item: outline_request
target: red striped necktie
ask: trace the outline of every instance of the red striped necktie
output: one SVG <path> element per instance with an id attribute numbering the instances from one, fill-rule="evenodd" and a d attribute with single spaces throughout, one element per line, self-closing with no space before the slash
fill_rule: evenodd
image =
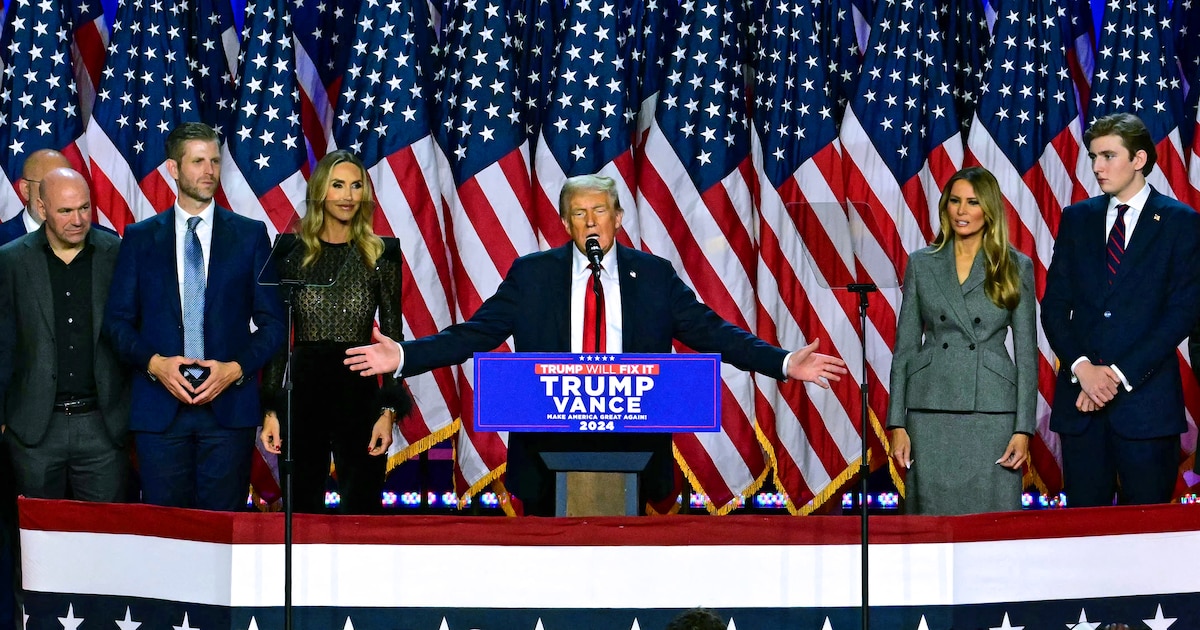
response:
<path id="1" fill-rule="evenodd" d="M 597 352 L 602 353 L 606 351 L 606 323 L 604 309 L 603 284 L 596 285 L 598 275 L 593 265 L 588 266 L 594 271 L 589 276 L 584 298 L 584 311 L 582 352 L 588 353 Z M 596 332 L 598 318 L 600 332 L 598 344 Z M 598 288 L 600 305 L 597 310 L 597 290 Z"/>
<path id="2" fill-rule="evenodd" d="M 1117 209 L 1118 214 L 1108 235 L 1106 260 L 1108 284 L 1112 284 L 1119 268 L 1125 251 L 1126 237 L 1125 213 L 1130 207 L 1126 204 L 1118 204 Z"/>

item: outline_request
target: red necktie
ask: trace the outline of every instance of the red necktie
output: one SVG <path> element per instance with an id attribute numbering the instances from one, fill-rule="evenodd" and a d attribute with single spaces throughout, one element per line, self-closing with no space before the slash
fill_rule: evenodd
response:
<path id="1" fill-rule="evenodd" d="M 582 352 L 588 353 L 597 352 L 602 353 L 606 351 L 606 324 L 604 310 L 603 285 L 596 286 L 596 273 L 591 273 L 589 277 L 584 298 L 584 311 Z M 600 308 L 597 314 L 596 293 L 597 287 L 599 291 Z M 597 319 L 600 327 L 599 342 L 597 345 L 596 331 Z"/>
<path id="2" fill-rule="evenodd" d="M 1108 235 L 1106 261 L 1108 284 L 1112 284 L 1119 268 L 1125 249 L 1126 239 L 1125 235 L 1126 229 L 1124 216 L 1129 206 L 1121 203 L 1117 208 L 1118 214 Z"/>

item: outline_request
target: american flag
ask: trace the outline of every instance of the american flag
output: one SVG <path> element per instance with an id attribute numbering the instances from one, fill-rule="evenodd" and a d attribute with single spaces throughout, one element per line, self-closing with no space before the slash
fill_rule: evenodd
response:
<path id="1" fill-rule="evenodd" d="M 643 249 L 670 260 L 686 283 L 693 287 L 700 299 L 729 322 L 751 331 L 756 320 L 754 281 L 757 265 L 753 189 L 756 179 L 750 154 L 750 127 L 743 60 L 743 6 L 739 0 L 700 0 L 683 4 L 673 47 L 666 51 L 665 76 L 638 170 L 638 217 Z M 749 374 L 723 364 L 722 432 L 675 435 L 674 442 L 681 468 L 691 483 L 709 498 L 708 509 L 719 514 L 734 508 L 738 499 L 760 488 L 769 471 L 754 429 L 754 383 Z"/>
<path id="2" fill-rule="evenodd" d="M 94 205 L 119 232 L 128 224 L 152 215 L 175 202 L 175 184 L 166 171 L 164 142 L 170 131 L 180 123 L 199 120 L 198 98 L 187 64 L 186 43 L 187 33 L 170 13 L 176 3 L 166 4 L 160 1 L 126 0 L 119 5 L 95 106 L 86 131 Z"/>
<path id="3" fill-rule="evenodd" d="M 636 107 L 627 99 L 630 83 L 627 46 L 629 26 L 627 19 L 612 0 L 585 0 L 570 4 L 558 49 L 557 66 L 552 74 L 534 159 L 535 218 L 540 238 L 551 245 L 560 245 L 568 240 L 558 212 L 558 197 L 565 179 L 570 176 L 597 173 L 612 177 L 617 183 L 619 206 L 628 210 L 622 225 L 632 244 L 640 243 L 633 199 L 633 169 L 632 144 L 634 138 Z"/>
<path id="4" fill-rule="evenodd" d="M 398 236 L 403 256 L 402 311 L 405 336 L 412 338 L 432 334 L 451 324 L 452 278 L 441 207 L 437 151 L 431 133 L 430 89 L 432 77 L 423 56 L 434 36 L 427 4 L 422 0 L 389 1 L 366 0 L 361 7 L 353 39 L 347 38 L 347 71 L 341 82 L 333 128 L 335 142 L 360 156 L 368 168 L 378 206 L 374 227 L 379 235 Z M 389 458 L 394 465 L 449 437 L 457 429 L 459 412 L 457 388 L 453 370 L 446 368 L 406 379 L 417 405 L 412 414 L 396 428 Z"/>
<path id="5" fill-rule="evenodd" d="M 27 0 L 14 0 L 6 13 L 3 34 L 0 38 L 0 57 L 4 60 L 3 75 L 0 79 L 0 145 L 4 153 L 0 178 L 0 219 L 7 219 L 19 213 L 23 207 L 15 188 L 26 158 L 35 151 L 46 148 L 60 150 L 82 171 L 83 159 L 76 143 L 83 134 L 83 126 L 72 68 L 68 17 L 62 4 Z"/>
<path id="6" fill-rule="evenodd" d="M 350 52 L 350 39 L 356 28 L 355 22 L 362 0 L 290 0 L 295 42 L 295 73 L 301 89 L 302 127 L 312 163 L 330 150 L 329 142 L 332 132 L 334 110 Z"/>
<path id="7" fill-rule="evenodd" d="M 637 135 L 634 140 L 635 163 L 639 165 L 644 158 L 642 150 L 649 129 L 654 119 L 659 92 L 665 79 L 666 53 L 670 50 L 678 36 L 678 25 L 681 8 L 679 3 L 671 1 L 647 0 L 632 0 L 630 31 L 629 73 L 631 78 L 629 101 L 637 107 Z"/>
<path id="8" fill-rule="evenodd" d="M 822 352 L 840 356 L 852 365 L 861 365 L 861 350 L 856 329 L 857 298 L 853 295 L 829 289 L 852 283 L 853 261 L 841 257 L 829 232 L 845 233 L 844 182 L 836 124 L 838 86 L 823 51 L 832 46 L 828 9 L 818 1 L 798 0 L 789 4 L 771 4 L 765 13 L 755 71 L 754 124 L 760 178 L 758 276 L 758 335 L 785 348 L 798 348 L 819 337 Z M 836 384 L 828 391 L 793 381 L 782 383 L 759 375 L 758 423 L 775 473 L 775 487 L 787 495 L 786 506 L 794 513 L 807 513 L 839 489 L 855 471 L 850 465 L 861 456 L 859 390 L 850 378 Z M 834 219 L 834 225 L 823 224 L 822 219 Z"/>
<path id="9" fill-rule="evenodd" d="M 1172 3 L 1172 18 L 1176 39 L 1175 49 L 1179 52 L 1178 62 L 1183 83 L 1185 103 L 1185 121 L 1196 121 L 1200 102 L 1200 90 L 1194 89 L 1200 86 L 1200 5 L 1190 0 L 1182 0 Z M 1183 146 L 1194 154 L 1195 126 L 1184 124 L 1180 129 Z M 1191 158 L 1189 154 L 1189 174 L 1192 169 Z"/>
<path id="10" fill-rule="evenodd" d="M 508 6 L 510 34 L 513 47 L 517 86 L 514 94 L 525 125 L 527 136 L 531 143 L 535 141 L 539 133 L 556 63 L 557 47 L 556 43 L 563 16 L 564 7 L 563 3 L 546 0 L 511 0 Z"/>
<path id="11" fill-rule="evenodd" d="M 971 124 L 984 72 L 983 64 L 988 52 L 988 26 L 983 0 L 941 0 L 938 10 L 942 31 L 945 35 L 947 63 L 953 69 L 955 103 L 962 131 L 965 135 Z"/>
<path id="12" fill-rule="evenodd" d="M 72 63 L 79 95 L 81 119 L 85 121 L 89 119 L 96 95 L 96 91 L 105 60 L 106 50 L 109 40 L 109 30 L 103 4 L 100 0 L 68 0 L 65 4 L 68 18 L 72 29 L 71 46 Z"/>
<path id="13" fill-rule="evenodd" d="M 1006 205 L 1011 243 L 1033 259 L 1037 294 L 1021 299 L 1041 299 L 1062 208 L 1099 192 L 1081 136 L 1081 124 L 1069 62 L 1072 45 L 1070 18 L 1064 6 L 1053 0 L 999 0 L 994 31 L 994 42 L 978 108 L 968 138 L 968 162 L 976 161 L 997 176 Z M 1044 491 L 1058 494 L 1062 483 L 1058 436 L 1048 429 L 1050 406 L 1054 392 L 1055 358 L 1038 324 L 1039 386 L 1037 434 L 1031 445 L 1031 467 L 1034 482 Z"/>
<path id="14" fill-rule="evenodd" d="M 1068 63 L 1078 98 L 1080 115 L 1086 120 L 1091 89 L 1091 81 L 1096 61 L 1096 38 L 1094 16 L 1091 0 L 1066 0 L 1065 4 L 1070 21 L 1070 33 L 1073 44 L 1068 53 Z"/>
<path id="15" fill-rule="evenodd" d="M 456 320 L 463 321 L 474 313 L 485 298 L 492 295 L 516 257 L 539 250 L 534 228 L 528 141 L 515 98 L 517 79 L 507 17 L 499 0 L 455 3 L 447 20 L 442 47 L 443 62 L 436 90 L 436 137 L 440 150 L 439 178 L 447 217 L 447 240 L 454 279 Z M 507 434 L 476 433 L 471 429 L 473 365 L 469 361 L 459 369 L 459 391 L 462 408 L 462 428 L 457 438 L 455 483 L 460 495 L 471 495 L 499 477 L 504 470 Z"/>
<path id="16" fill-rule="evenodd" d="M 814 5 L 816 23 L 822 25 L 824 32 L 819 39 L 823 57 L 827 64 L 825 73 L 829 82 L 834 104 L 833 112 L 835 124 L 839 124 L 855 88 L 862 60 L 862 51 L 859 46 L 856 30 L 857 26 L 856 19 L 857 12 L 853 0 L 825 0 Z"/>
<path id="17" fill-rule="evenodd" d="M 630 101 L 634 103 L 653 104 L 665 78 L 666 53 L 676 38 L 680 7 L 679 3 L 654 0 L 633 0 L 628 10 L 630 14 L 629 25 L 629 75 L 635 79 L 630 86 Z M 639 125 L 639 129 L 649 128 L 649 121 Z M 653 114 L 653 109 L 648 113 Z"/>
<path id="18" fill-rule="evenodd" d="M 239 58 L 237 99 L 222 148 L 222 166 L 221 189 L 225 206 L 238 213 L 265 222 L 270 233 L 290 231 L 293 223 L 302 212 L 306 191 L 306 184 L 302 170 L 308 160 L 300 124 L 300 102 L 298 85 L 293 70 L 295 64 L 292 28 L 286 0 L 252 0 L 246 4 L 242 41 L 246 42 Z"/>
<path id="19" fill-rule="evenodd" d="M 1159 191 L 1191 204 L 1193 192 L 1189 183 L 1179 130 L 1183 124 L 1192 125 L 1194 121 L 1184 121 L 1182 86 L 1175 54 L 1174 40 L 1167 0 L 1137 0 L 1133 2 L 1107 4 L 1102 19 L 1087 119 L 1087 124 L 1109 113 L 1129 112 L 1139 116 L 1147 125 L 1158 149 L 1158 161 L 1146 180 Z"/>
<path id="20" fill-rule="evenodd" d="M 235 26 L 233 12 L 229 0 L 197 0 L 187 13 L 190 26 L 189 51 L 189 65 L 194 77 L 200 102 L 201 120 L 213 127 L 222 135 L 229 129 L 229 122 L 233 115 L 236 96 L 236 89 L 233 75 L 237 68 L 237 59 L 240 48 L 239 36 Z"/>
<path id="21" fill-rule="evenodd" d="M 875 283 L 881 290 L 871 298 L 866 336 L 869 406 L 874 410 L 885 410 L 900 293 L 896 288 L 909 254 L 931 242 L 936 224 L 936 205 L 943 184 L 961 167 L 963 146 L 953 96 L 952 76 L 946 62 L 940 26 L 931 0 L 877 5 L 856 93 L 843 119 L 839 135 L 846 160 L 847 196 L 852 221 L 862 225 L 869 238 L 863 238 L 856 253 L 860 281 Z M 881 418 L 872 413 L 872 429 L 879 436 Z"/>

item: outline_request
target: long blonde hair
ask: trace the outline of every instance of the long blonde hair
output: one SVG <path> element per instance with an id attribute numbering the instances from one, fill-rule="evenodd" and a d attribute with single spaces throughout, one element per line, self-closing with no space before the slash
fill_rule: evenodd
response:
<path id="1" fill-rule="evenodd" d="M 985 293 L 991 301 L 999 307 L 1011 310 L 1017 306 L 1021 297 L 1019 273 L 1010 251 L 1006 215 L 998 183 L 994 176 L 987 170 L 981 167 L 971 167 L 960 170 L 952 176 L 943 189 L 938 206 L 939 212 L 940 232 L 932 243 L 938 251 L 955 238 L 948 211 L 948 203 L 952 188 L 957 181 L 965 181 L 971 185 L 984 215 L 984 226 L 981 240 L 985 264 Z"/>
<path id="2" fill-rule="evenodd" d="M 350 151 L 338 150 L 327 154 L 319 160 L 308 181 L 307 192 L 306 213 L 300 223 L 298 234 L 306 249 L 301 267 L 309 267 L 319 258 L 321 250 L 320 236 L 325 220 L 324 205 L 333 168 L 342 163 L 351 163 L 358 167 L 363 183 L 361 202 L 351 221 L 349 241 L 358 251 L 368 267 L 372 267 L 384 250 L 383 242 L 373 231 L 374 196 L 370 180 L 362 161 Z"/>

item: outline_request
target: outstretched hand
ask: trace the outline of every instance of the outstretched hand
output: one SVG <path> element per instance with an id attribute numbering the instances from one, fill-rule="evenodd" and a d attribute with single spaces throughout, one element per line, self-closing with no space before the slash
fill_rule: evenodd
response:
<path id="1" fill-rule="evenodd" d="M 398 369 L 400 362 L 400 353 L 399 344 L 375 328 L 371 339 L 375 342 L 369 345 L 353 347 L 346 350 L 347 357 L 343 363 L 351 369 L 366 377 L 393 373 Z"/>
<path id="2" fill-rule="evenodd" d="M 848 372 L 845 366 L 845 362 L 839 358 L 815 352 L 820 342 L 819 338 L 808 345 L 792 353 L 787 366 L 787 378 L 813 383 L 825 389 L 829 388 L 829 381 L 841 381 L 841 375 Z"/>

